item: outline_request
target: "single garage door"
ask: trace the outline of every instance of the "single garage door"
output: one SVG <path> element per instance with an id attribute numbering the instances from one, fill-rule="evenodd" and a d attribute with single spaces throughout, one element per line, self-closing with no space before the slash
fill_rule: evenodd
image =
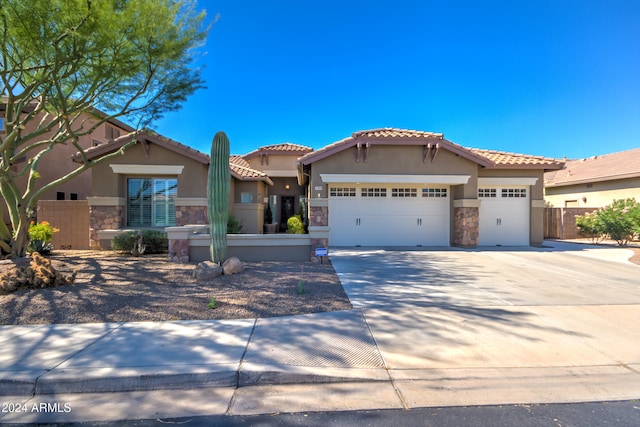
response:
<path id="1" fill-rule="evenodd" d="M 479 245 L 486 246 L 528 246 L 530 233 L 530 213 L 529 190 L 528 186 L 513 186 L 509 187 L 479 187 L 478 196 L 480 200 L 479 219 Z"/>
<path id="2" fill-rule="evenodd" d="M 349 184 L 331 184 L 329 191 L 329 207 L 330 245 L 335 246 L 449 246 L 450 215 L 449 186 L 424 186 L 396 184 L 387 186 L 374 184 L 361 185 Z"/>

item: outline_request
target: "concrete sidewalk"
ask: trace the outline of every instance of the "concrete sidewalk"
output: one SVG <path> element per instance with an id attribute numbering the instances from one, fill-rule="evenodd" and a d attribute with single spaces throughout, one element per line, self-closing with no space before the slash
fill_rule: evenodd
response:
<path id="1" fill-rule="evenodd" d="M 356 310 L 297 316 L 261 319 L 57 325 L 0 326 L 0 395 L 27 396 L 45 394 L 135 391 L 211 387 L 238 387 L 263 384 L 309 383 L 319 382 L 388 380 L 382 359 L 361 312 Z"/>

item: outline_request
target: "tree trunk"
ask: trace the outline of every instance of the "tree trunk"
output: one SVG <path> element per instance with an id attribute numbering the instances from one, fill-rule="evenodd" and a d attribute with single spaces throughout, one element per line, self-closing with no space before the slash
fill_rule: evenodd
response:
<path id="1" fill-rule="evenodd" d="M 13 238 L 11 243 L 12 251 L 11 256 L 17 258 L 24 257 L 26 254 L 29 242 L 29 226 L 30 224 L 28 214 L 20 207 L 19 218 L 19 223 L 13 225 Z"/>

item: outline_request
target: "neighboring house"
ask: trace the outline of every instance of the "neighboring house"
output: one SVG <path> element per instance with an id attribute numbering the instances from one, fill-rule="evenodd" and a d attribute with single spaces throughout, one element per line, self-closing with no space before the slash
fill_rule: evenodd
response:
<path id="1" fill-rule="evenodd" d="M 566 161 L 565 166 L 562 170 L 547 172 L 544 177 L 545 181 L 545 200 L 550 207 L 567 208 L 599 208 L 611 204 L 614 200 L 633 197 L 640 201 L 640 148 L 626 151 L 596 156 L 584 159 Z"/>
<path id="2" fill-rule="evenodd" d="M 137 144 L 125 150 L 122 156 L 96 166 L 91 169 L 93 180 L 91 196 L 88 200 L 90 211 L 90 232 L 91 246 L 109 248 L 109 242 L 114 235 L 125 229 L 154 228 L 192 224 L 207 224 L 207 187 L 209 156 L 194 149 L 151 132 L 143 132 L 137 136 Z M 279 201 L 291 196 L 296 203 L 303 192 L 294 179 L 288 177 L 296 175 L 295 160 L 300 150 L 307 152 L 311 149 L 290 144 L 278 146 L 264 147 L 246 156 L 230 156 L 229 163 L 231 175 L 230 212 L 241 221 L 244 233 L 262 233 L 266 201 L 271 197 Z M 130 140 L 131 136 L 125 135 L 107 144 L 96 146 L 86 151 L 90 159 L 118 150 Z M 269 165 L 279 167 L 270 171 L 276 176 L 273 181 L 268 174 L 258 168 L 269 169 Z M 261 162 L 254 159 L 266 155 L 262 165 L 254 166 Z"/>
<path id="3" fill-rule="evenodd" d="M 540 245 L 543 241 L 543 172 L 561 169 L 563 163 L 559 160 L 536 156 L 466 148 L 444 139 L 443 134 L 390 128 L 357 132 L 347 138 L 305 155 L 298 160 L 298 181 L 308 188 L 309 206 L 309 232 L 314 246 L 451 246 Z"/>
<path id="4" fill-rule="evenodd" d="M 72 162 L 71 158 L 77 151 L 76 147 L 71 144 L 58 144 L 43 159 L 37 168 L 40 175 L 39 183 L 49 183 L 75 170 L 78 165 Z M 90 172 L 84 172 L 73 179 L 44 194 L 39 200 L 83 200 L 90 195 L 91 187 L 91 176 Z M 119 136 L 133 131 L 134 129 L 118 120 L 112 119 L 96 128 L 94 132 L 88 135 L 80 136 L 78 144 L 85 149 L 111 141 Z M 22 133 L 26 134 L 35 130 L 43 116 L 41 115 L 30 121 Z M 4 134 L 4 105 L 0 103 L 0 132 Z M 25 157 L 13 166 L 16 171 L 25 166 L 28 159 Z M 27 176 L 17 178 L 19 188 L 26 188 Z M 56 132 L 53 130 L 40 136 L 39 139 L 45 140 Z M 96 119 L 86 114 L 86 118 L 89 124 L 95 123 Z M 92 111 L 99 116 L 105 114 L 97 110 Z M 40 150 L 36 150 L 33 155 Z"/>

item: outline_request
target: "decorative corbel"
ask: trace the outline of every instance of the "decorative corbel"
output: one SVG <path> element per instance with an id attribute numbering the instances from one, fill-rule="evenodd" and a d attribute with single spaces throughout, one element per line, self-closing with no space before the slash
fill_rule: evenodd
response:
<path id="1" fill-rule="evenodd" d="M 368 159 L 368 155 L 370 146 L 370 144 L 368 141 L 365 145 L 364 150 L 364 157 L 363 161 L 366 163 Z"/>
<path id="2" fill-rule="evenodd" d="M 429 143 L 423 146 L 423 163 L 426 163 L 426 161 L 430 154 L 432 146 L 431 147 L 431 143 Z"/>
<path id="3" fill-rule="evenodd" d="M 360 160 L 361 148 L 361 144 L 359 141 L 356 145 L 355 161 L 357 164 Z"/>
<path id="4" fill-rule="evenodd" d="M 142 142 L 142 147 L 145 154 L 146 159 L 150 159 L 150 151 L 149 142 L 145 139 L 143 139 Z"/>
<path id="5" fill-rule="evenodd" d="M 435 159 L 438 153 L 440 146 L 440 144 L 438 143 L 435 144 L 435 149 L 434 149 L 431 157 L 431 161 L 432 163 Z"/>

